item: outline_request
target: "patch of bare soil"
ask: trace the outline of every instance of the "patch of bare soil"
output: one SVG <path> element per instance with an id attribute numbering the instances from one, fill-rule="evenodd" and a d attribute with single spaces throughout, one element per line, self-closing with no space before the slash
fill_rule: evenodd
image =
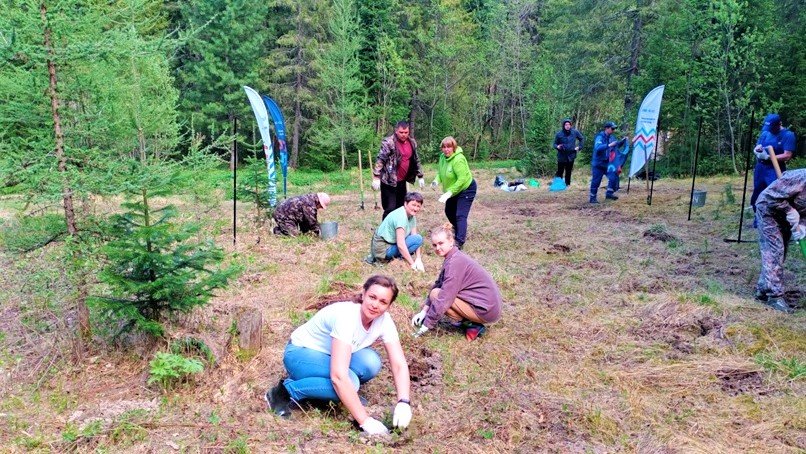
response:
<path id="1" fill-rule="evenodd" d="M 350 301 L 355 300 L 361 292 L 361 288 L 356 288 L 340 282 L 334 282 L 330 284 L 331 290 L 329 294 L 319 297 L 315 297 L 310 303 L 305 306 L 305 310 L 310 310 L 317 311 L 335 302 Z"/>
<path id="2" fill-rule="evenodd" d="M 642 339 L 667 343 L 676 351 L 687 354 L 694 352 L 697 345 L 701 343 L 704 338 L 721 344 L 726 342 L 722 332 L 724 321 L 712 315 L 707 309 L 675 302 L 663 302 L 646 307 L 639 315 L 641 322 L 632 332 Z"/>
<path id="3" fill-rule="evenodd" d="M 559 253 L 562 254 L 566 254 L 570 252 L 572 248 L 569 246 L 557 243 L 556 243 L 546 250 L 547 255 L 548 254 L 555 254 Z"/>
<path id="4" fill-rule="evenodd" d="M 419 351 L 408 352 L 406 356 L 409 361 L 410 378 L 412 386 L 416 393 L 423 393 L 432 392 L 434 388 L 440 388 L 442 384 L 443 366 L 441 354 L 422 346 Z"/>
<path id="5" fill-rule="evenodd" d="M 671 234 L 667 232 L 663 231 L 659 231 L 651 229 L 648 229 L 643 232 L 643 237 L 652 240 L 664 242 L 675 241 L 679 239 Z"/>
<path id="6" fill-rule="evenodd" d="M 723 391 L 733 396 L 741 394 L 749 394 L 764 395 L 770 393 L 771 389 L 765 385 L 761 370 L 742 368 L 724 368 L 716 371 L 716 376 Z"/>

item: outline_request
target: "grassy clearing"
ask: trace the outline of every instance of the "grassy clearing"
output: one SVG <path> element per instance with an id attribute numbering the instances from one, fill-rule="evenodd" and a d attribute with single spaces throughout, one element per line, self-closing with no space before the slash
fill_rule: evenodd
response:
<path id="1" fill-rule="evenodd" d="M 132 338 L 118 340 L 125 348 L 98 341 L 90 355 L 76 365 L 69 358 L 69 290 L 58 270 L 61 256 L 58 243 L 24 255 L 0 254 L 0 444 L 10 452 L 51 451 L 384 452 L 398 450 L 413 452 L 614 452 L 802 452 L 806 447 L 806 332 L 803 309 L 788 317 L 752 301 L 752 287 L 759 269 L 757 245 L 722 242 L 737 235 L 741 177 L 700 178 L 697 186 L 708 190 L 708 202 L 687 221 L 689 180 L 657 180 L 652 206 L 646 206 L 646 190 L 636 181 L 619 202 L 588 206 L 586 169 L 577 169 L 574 183 L 565 193 L 549 193 L 545 179 L 539 189 L 509 194 L 491 188 L 495 174 L 516 177 L 509 163 L 491 163 L 475 171 L 480 190 L 472 210 L 467 252 L 486 266 L 500 283 L 505 299 L 504 317 L 482 339 L 468 344 L 463 336 L 437 331 L 417 340 L 411 337 L 409 319 L 436 276 L 441 261 L 430 251 L 423 256 L 427 273 L 419 274 L 397 263 L 376 269 L 361 262 L 382 211 L 374 209 L 374 194 L 367 190 L 361 211 L 357 170 L 341 175 L 291 172 L 290 195 L 326 189 L 334 200 L 321 219 L 339 222 L 339 238 L 327 243 L 311 238 L 275 238 L 249 202 L 239 204 L 238 243 L 232 247 L 231 202 L 175 200 L 188 218 L 203 221 L 205 230 L 246 269 L 240 279 L 205 308 L 172 321 L 170 330 L 177 339 L 192 337 L 209 345 L 217 363 L 166 393 L 148 384 L 150 358 L 169 347 Z M 342 408 L 308 410 L 285 422 L 267 412 L 261 396 L 282 374 L 281 352 L 291 332 L 325 302 L 348 298 L 368 275 L 378 272 L 392 274 L 401 285 L 401 297 L 391 310 L 400 331 L 413 377 L 414 420 L 410 429 L 387 440 L 367 440 L 356 431 Z M 257 355 L 240 355 L 232 337 L 234 315 L 245 308 L 259 310 L 264 319 L 263 348 Z M 373 414 L 390 421 L 394 398 L 390 372 L 386 369 L 364 389 Z M 785 264 L 789 302 L 806 307 L 806 262 L 793 254 Z M 437 193 L 428 189 L 420 226 L 424 231 L 445 221 Z M 113 201 L 97 201 L 97 210 L 113 210 Z M 755 232 L 746 227 L 742 238 L 756 239 Z M 13 212 L 1 199 L 0 214 Z"/>

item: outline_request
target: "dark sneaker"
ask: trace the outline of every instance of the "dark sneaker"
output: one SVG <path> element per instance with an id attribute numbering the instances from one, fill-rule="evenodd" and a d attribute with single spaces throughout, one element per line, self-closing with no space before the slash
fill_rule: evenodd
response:
<path id="1" fill-rule="evenodd" d="M 754 298 L 759 301 L 762 302 L 766 303 L 768 300 L 768 296 L 766 292 L 758 289 L 756 289 L 754 293 Z"/>
<path id="2" fill-rule="evenodd" d="M 375 265 L 375 259 L 372 255 L 368 255 L 362 260 L 366 263 L 371 265 Z"/>
<path id="3" fill-rule="evenodd" d="M 465 336 L 468 341 L 472 341 L 481 336 L 486 332 L 486 328 L 483 324 L 471 323 L 465 330 Z"/>
<path id="4" fill-rule="evenodd" d="M 437 326 L 442 329 L 448 331 L 462 331 L 464 327 L 462 321 L 454 321 L 449 318 L 445 317 L 438 321 Z"/>
<path id="5" fill-rule="evenodd" d="M 599 203 L 596 197 L 590 197 L 589 199 L 589 203 L 593 204 L 597 204 Z"/>
<path id="6" fill-rule="evenodd" d="M 794 311 L 786 302 L 783 297 L 773 297 L 768 299 L 766 304 L 776 310 L 786 313 L 793 313 Z"/>
<path id="7" fill-rule="evenodd" d="M 619 197 L 613 194 L 607 194 L 605 198 L 609 200 L 618 200 L 619 198 Z"/>
<path id="8" fill-rule="evenodd" d="M 284 418 L 289 418 L 291 415 L 291 407 L 292 399 L 283 383 L 283 379 L 281 379 L 277 385 L 266 392 L 265 399 L 270 409 L 276 414 Z"/>

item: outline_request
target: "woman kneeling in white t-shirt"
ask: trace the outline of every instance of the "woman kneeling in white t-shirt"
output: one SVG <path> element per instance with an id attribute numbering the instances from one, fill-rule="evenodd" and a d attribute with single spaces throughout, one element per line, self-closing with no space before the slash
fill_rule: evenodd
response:
<path id="1" fill-rule="evenodd" d="M 406 428 L 411 419 L 409 370 L 394 322 L 387 311 L 398 294 L 397 284 L 390 276 L 374 275 L 365 282 L 358 302 L 349 301 L 334 303 L 320 310 L 307 322 L 294 331 L 284 353 L 283 361 L 289 376 L 265 394 L 271 409 L 281 416 L 287 417 L 290 413 L 289 405 L 307 399 L 341 401 L 365 432 L 372 434 L 388 433 L 388 429 L 379 421 L 369 416 L 357 393 L 359 386 L 375 377 L 380 372 L 381 364 L 380 356 L 370 347 L 379 337 L 383 342 L 390 363 L 398 400 L 393 416 L 393 423 L 395 427 Z"/>

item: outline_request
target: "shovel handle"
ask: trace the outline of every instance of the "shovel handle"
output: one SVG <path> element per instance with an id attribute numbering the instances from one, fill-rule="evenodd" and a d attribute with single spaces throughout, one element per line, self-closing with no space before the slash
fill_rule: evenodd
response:
<path id="1" fill-rule="evenodd" d="M 781 173 L 780 167 L 776 154 L 775 154 L 773 146 L 768 146 L 767 149 L 774 168 L 777 176 L 779 179 L 782 175 L 782 171 Z"/>

